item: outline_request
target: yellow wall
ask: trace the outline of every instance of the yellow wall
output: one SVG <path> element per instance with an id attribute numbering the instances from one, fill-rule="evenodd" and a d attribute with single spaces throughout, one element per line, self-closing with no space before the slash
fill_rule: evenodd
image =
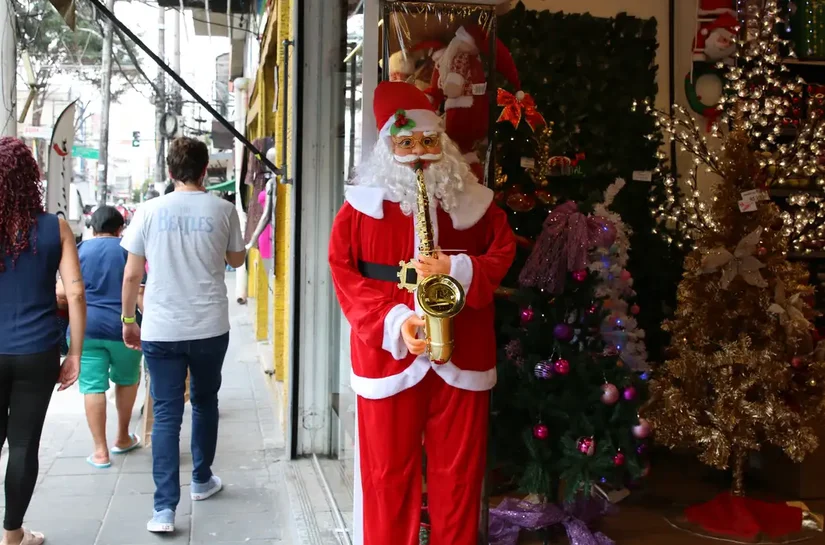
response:
<path id="1" fill-rule="evenodd" d="M 292 253 L 291 243 L 292 229 L 290 222 L 292 185 L 279 184 L 277 188 L 276 213 L 276 223 L 274 227 L 274 233 L 276 244 L 275 261 L 274 309 L 273 322 L 274 330 L 273 341 L 275 376 L 277 380 L 287 381 L 288 372 L 288 335 L 290 326 L 288 305 L 291 280 L 289 273 L 289 260 Z M 285 70 L 289 69 L 289 86 L 279 85 L 279 96 L 273 98 L 279 102 L 274 122 L 276 138 L 276 166 L 287 165 L 287 173 L 291 176 L 294 170 L 294 166 L 291 155 L 293 130 L 291 126 L 294 97 L 291 91 L 295 75 L 292 69 L 295 50 L 290 48 L 289 55 L 290 59 L 289 66 L 285 66 L 283 40 L 292 39 L 291 13 L 292 9 L 291 0 L 278 0 L 277 5 L 279 23 L 277 29 L 277 49 L 276 62 L 281 82 L 285 81 Z M 283 118 L 285 93 L 289 93 L 287 113 L 287 123 L 284 127 Z M 283 153 L 282 142 L 287 142 L 287 157 Z"/>

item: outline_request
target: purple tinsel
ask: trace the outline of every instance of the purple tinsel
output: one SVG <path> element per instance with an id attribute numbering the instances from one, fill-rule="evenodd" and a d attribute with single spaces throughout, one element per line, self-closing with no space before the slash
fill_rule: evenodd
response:
<path id="1" fill-rule="evenodd" d="M 514 339 L 509 342 L 505 347 L 505 353 L 510 362 L 520 367 L 523 363 L 523 350 L 522 345 L 520 340 Z"/>
<path id="2" fill-rule="evenodd" d="M 489 545 L 517 545 L 520 530 L 534 531 L 547 528 L 560 524 L 564 526 L 571 545 L 615 545 L 612 540 L 600 532 L 592 532 L 587 525 L 601 516 L 610 512 L 613 506 L 604 501 L 592 498 L 569 505 L 563 509 L 553 503 L 535 504 L 507 497 L 497 508 L 489 510 Z"/>
<path id="3" fill-rule="evenodd" d="M 616 235 L 615 226 L 604 218 L 597 216 L 586 216 L 579 211 L 576 202 L 568 201 L 551 211 L 544 223 L 543 229 L 530 256 L 520 274 L 519 280 L 522 286 L 538 288 L 556 294 L 563 292 L 568 272 L 587 268 L 589 262 L 588 257 L 589 250 L 595 246 L 608 246 L 612 244 Z"/>

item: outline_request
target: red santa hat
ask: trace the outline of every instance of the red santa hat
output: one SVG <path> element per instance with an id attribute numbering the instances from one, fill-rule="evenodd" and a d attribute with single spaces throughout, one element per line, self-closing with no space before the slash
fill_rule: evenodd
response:
<path id="1" fill-rule="evenodd" d="M 733 34 L 737 34 L 739 27 L 739 21 L 732 13 L 723 13 L 708 25 L 702 28 L 701 34 L 706 37 L 718 30 L 725 30 Z"/>
<path id="2" fill-rule="evenodd" d="M 496 61 L 496 71 L 499 73 L 518 90 L 521 87 L 518 72 L 515 63 L 509 50 L 500 39 L 497 38 L 495 55 Z M 479 51 L 479 52 L 489 57 L 490 52 L 489 35 L 482 27 L 476 24 L 472 24 L 460 28 L 455 37 L 465 40 L 470 39 Z"/>
<path id="3" fill-rule="evenodd" d="M 373 110 L 380 137 L 403 134 L 409 134 L 414 131 L 431 132 L 443 132 L 443 126 L 441 117 L 437 115 L 428 97 L 414 85 L 402 82 L 385 82 L 380 83 L 376 88 L 373 101 Z"/>

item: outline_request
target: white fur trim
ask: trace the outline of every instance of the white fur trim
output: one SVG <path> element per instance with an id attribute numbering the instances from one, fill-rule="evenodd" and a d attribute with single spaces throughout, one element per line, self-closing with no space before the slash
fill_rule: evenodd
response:
<path id="1" fill-rule="evenodd" d="M 461 192 L 457 194 L 457 205 L 455 210 L 450 212 L 454 228 L 458 230 L 466 230 L 473 226 L 482 218 L 493 201 L 494 192 L 485 186 L 477 184 L 466 184 Z M 345 188 L 345 199 L 356 210 L 375 219 L 383 219 L 383 203 L 387 199 L 385 188 L 353 185 Z M 437 216 L 431 213 L 434 224 Z M 416 240 L 415 248 L 419 247 Z M 433 229 L 437 231 L 435 224 Z M 431 206 L 435 204 L 431 202 Z"/>
<path id="2" fill-rule="evenodd" d="M 395 375 L 379 378 L 368 378 L 359 376 L 351 371 L 351 385 L 356 394 L 368 399 L 382 399 L 390 397 L 416 385 L 425 377 L 430 368 L 430 363 L 426 358 L 419 356 L 403 371 Z"/>
<path id="3" fill-rule="evenodd" d="M 445 110 L 457 108 L 468 108 L 472 107 L 474 97 L 471 95 L 462 96 L 453 98 L 449 98 L 445 100 Z"/>
<path id="4" fill-rule="evenodd" d="M 405 305 L 399 304 L 392 308 L 385 318 L 384 323 L 384 335 L 382 343 L 382 348 L 390 353 L 394 359 L 401 360 L 407 356 L 408 350 L 403 340 L 401 333 L 401 329 L 405 321 L 416 313 Z"/>
<path id="5" fill-rule="evenodd" d="M 409 366 L 400 373 L 388 377 L 376 378 L 361 377 L 351 372 L 351 385 L 356 394 L 367 399 L 384 399 L 395 395 L 420 383 L 431 368 L 449 385 L 463 390 L 474 391 L 488 391 L 497 383 L 497 373 L 495 367 L 485 371 L 478 371 L 462 370 L 451 362 L 441 365 L 432 364 L 425 355 L 420 355 Z"/>
<path id="6" fill-rule="evenodd" d="M 384 188 L 367 186 L 351 185 L 345 187 L 345 199 L 355 210 L 375 219 L 383 219 L 383 205 L 385 193 Z"/>
<path id="7" fill-rule="evenodd" d="M 494 192 L 489 188 L 480 184 L 466 184 L 461 192 L 457 194 L 457 205 L 455 211 L 449 212 L 453 222 L 453 227 L 458 230 L 465 230 L 471 228 L 482 218 L 493 201 L 494 196 Z"/>
<path id="8" fill-rule="evenodd" d="M 463 370 L 459 368 L 451 362 L 441 365 L 432 365 L 435 372 L 449 385 L 459 389 L 471 391 L 487 391 L 493 388 L 497 381 L 497 372 L 495 367 L 485 371 L 477 371 Z"/>
<path id="9" fill-rule="evenodd" d="M 436 63 L 441 58 L 446 50 L 446 47 L 437 50 L 432 53 L 431 57 Z"/>
<path id="10" fill-rule="evenodd" d="M 444 81 L 445 85 L 452 84 L 458 86 L 463 86 L 465 82 L 465 78 L 460 74 L 456 72 L 449 72 L 446 76 Z"/>
<path id="11" fill-rule="evenodd" d="M 465 254 L 458 254 L 450 256 L 451 264 L 449 276 L 451 276 L 459 282 L 464 290 L 465 294 L 469 292 L 472 283 L 473 275 L 473 264 L 471 258 Z"/>
<path id="12" fill-rule="evenodd" d="M 430 131 L 443 132 L 443 123 L 441 117 L 431 110 L 423 109 L 417 109 L 413 110 L 406 110 L 405 113 L 407 118 L 415 122 L 414 131 Z M 382 137 L 390 135 L 390 130 L 395 121 L 395 114 L 385 122 L 378 135 Z"/>
<path id="13" fill-rule="evenodd" d="M 465 154 L 464 153 L 463 157 L 467 163 L 472 164 L 476 163 L 480 163 L 478 156 L 475 152 L 470 152 Z"/>
<path id="14" fill-rule="evenodd" d="M 460 41 L 471 45 L 476 46 L 476 45 L 472 37 L 463 26 L 456 31 L 455 38 Z"/>

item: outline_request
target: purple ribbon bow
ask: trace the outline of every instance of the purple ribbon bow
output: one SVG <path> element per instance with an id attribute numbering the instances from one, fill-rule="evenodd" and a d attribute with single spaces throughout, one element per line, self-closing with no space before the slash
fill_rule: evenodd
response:
<path id="1" fill-rule="evenodd" d="M 589 250 L 596 246 L 610 246 L 616 238 L 616 227 L 609 221 L 599 216 L 586 216 L 579 211 L 576 202 L 569 201 L 552 210 L 545 221 L 542 232 L 520 274 L 519 280 L 522 286 L 538 288 L 554 294 L 563 293 L 568 271 L 587 269 Z"/>
<path id="2" fill-rule="evenodd" d="M 612 540 L 600 532 L 592 532 L 585 521 L 605 513 L 608 506 L 600 506 L 597 513 L 593 512 L 594 503 L 578 504 L 565 510 L 554 504 L 535 504 L 511 498 L 503 499 L 499 507 L 489 510 L 489 545 L 517 545 L 520 530 L 532 531 L 547 528 L 561 523 L 564 527 L 571 545 L 615 545 Z M 582 518 L 578 518 L 572 513 L 583 508 Z"/>

